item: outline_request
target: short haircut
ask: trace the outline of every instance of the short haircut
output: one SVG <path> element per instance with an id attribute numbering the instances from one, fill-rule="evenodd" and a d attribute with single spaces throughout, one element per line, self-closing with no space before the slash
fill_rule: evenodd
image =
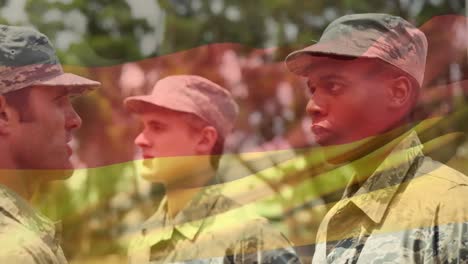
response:
<path id="1" fill-rule="evenodd" d="M 379 74 L 387 74 L 389 78 L 396 78 L 400 76 L 404 76 L 405 77 L 409 80 L 412 87 L 417 93 L 421 87 L 416 79 L 408 73 L 393 65 L 384 61 L 377 59 L 370 58 L 369 60 L 379 65 L 379 67 L 374 67 L 372 73 Z"/>
<path id="2" fill-rule="evenodd" d="M 213 168 L 216 169 L 218 168 L 220 159 L 222 154 L 223 154 L 224 148 L 224 144 L 225 140 L 223 136 L 220 134 L 218 130 L 216 130 L 218 134 L 217 140 L 211 150 L 210 155 L 210 162 Z M 197 132 L 201 131 L 204 127 L 209 126 L 211 125 L 209 123 L 204 120 L 193 114 L 189 113 L 181 113 L 183 118 L 186 119 L 187 123 L 192 130 L 196 132 Z"/>
<path id="3" fill-rule="evenodd" d="M 418 99 L 420 95 L 421 91 L 421 86 L 417 80 L 412 76 L 408 73 L 404 71 L 393 65 L 378 59 L 368 59 L 374 61 L 374 63 L 378 63 L 379 67 L 373 67 L 369 74 L 378 75 L 384 75 L 388 78 L 394 79 L 400 77 L 404 77 L 408 79 L 410 83 L 412 93 L 411 102 L 411 110 L 407 114 L 406 119 L 411 122 L 415 121 L 416 116 L 416 112 L 419 111 L 417 108 Z"/>
<path id="4" fill-rule="evenodd" d="M 340 55 L 324 54 L 314 54 L 313 57 L 325 57 L 337 60 L 348 61 L 352 61 L 357 59 L 371 63 L 380 67 L 371 67 L 371 70 L 366 74 L 369 76 L 374 76 L 386 73 L 389 78 L 395 78 L 399 76 L 404 76 L 409 79 L 413 89 L 419 90 L 421 88 L 417 80 L 412 76 L 408 73 L 393 65 L 380 59 L 376 58 L 357 57 Z"/>
<path id="5" fill-rule="evenodd" d="M 29 103 L 31 91 L 32 91 L 31 87 L 28 87 L 13 91 L 3 94 L 6 100 L 6 103 L 17 111 L 21 122 L 30 122 L 34 120 L 35 116 L 33 112 L 30 107 Z"/>

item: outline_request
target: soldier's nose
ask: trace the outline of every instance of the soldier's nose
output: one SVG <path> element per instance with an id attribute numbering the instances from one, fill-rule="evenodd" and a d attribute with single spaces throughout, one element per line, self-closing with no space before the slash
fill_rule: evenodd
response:
<path id="1" fill-rule="evenodd" d="M 144 132 L 142 132 L 135 138 L 134 143 L 134 144 L 141 148 L 148 147 L 150 145 L 149 142 L 144 134 Z"/>
<path id="2" fill-rule="evenodd" d="M 72 107 L 70 111 L 67 115 L 66 122 L 66 128 L 70 130 L 80 128 L 82 124 L 82 120 L 80 116 L 78 114 L 73 107 Z"/>
<path id="3" fill-rule="evenodd" d="M 310 98 L 306 107 L 306 111 L 312 118 L 312 119 L 324 116 L 326 115 L 326 110 L 324 106 L 322 104 L 318 103 L 317 102 L 317 101 L 311 98 L 311 100 Z"/>

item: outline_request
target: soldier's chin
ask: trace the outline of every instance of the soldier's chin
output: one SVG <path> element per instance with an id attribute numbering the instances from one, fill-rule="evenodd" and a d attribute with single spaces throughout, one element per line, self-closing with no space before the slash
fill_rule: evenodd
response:
<path id="1" fill-rule="evenodd" d="M 142 166 L 140 173 L 141 177 L 146 180 L 148 181 L 155 182 L 159 182 L 158 178 L 158 172 L 155 166 Z"/>
<path id="2" fill-rule="evenodd" d="M 41 177 L 44 179 L 48 181 L 63 180 L 70 178 L 73 174 L 74 173 L 74 169 L 70 167 L 70 168 L 61 169 L 57 169 L 41 171 L 40 173 L 43 175 L 45 175 L 45 177 Z"/>
<path id="3" fill-rule="evenodd" d="M 43 169 L 41 174 L 44 176 L 41 178 L 47 181 L 64 180 L 68 179 L 69 178 L 73 175 L 74 171 L 74 167 L 70 161 L 70 160 L 67 159 L 60 162 L 55 162 L 55 163 L 44 166 L 44 169 Z"/>
<path id="4" fill-rule="evenodd" d="M 334 138 L 332 134 L 332 133 L 328 132 L 314 133 L 314 139 L 317 144 L 321 146 L 327 146 L 334 145 Z"/>
<path id="5" fill-rule="evenodd" d="M 162 165 L 161 158 L 152 158 L 154 159 L 147 160 L 143 163 L 139 170 L 139 173 L 143 179 L 151 182 L 158 183 L 165 183 L 168 176 L 168 174 L 167 169 L 163 166 Z"/>

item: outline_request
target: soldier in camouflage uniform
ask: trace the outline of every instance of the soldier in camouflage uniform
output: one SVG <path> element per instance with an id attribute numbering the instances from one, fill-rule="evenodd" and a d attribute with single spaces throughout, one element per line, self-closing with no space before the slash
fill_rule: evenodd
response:
<path id="1" fill-rule="evenodd" d="M 402 18 L 384 14 L 356 14 L 341 17 L 331 23 L 325 30 L 318 43 L 292 53 L 286 59 L 287 67 L 293 72 L 307 78 L 307 84 L 311 95 L 306 109 L 312 120 L 311 130 L 330 162 L 348 167 L 350 181 L 344 191 L 342 199 L 332 206 L 319 227 L 312 263 L 468 263 L 468 181 L 466 176 L 424 155 L 417 131 L 428 125 L 423 122 L 414 127 L 410 125 L 411 113 L 418 99 L 423 79 L 427 49 L 427 40 L 423 33 Z M 330 155 L 340 149 L 347 149 L 345 157 Z"/>
<path id="2" fill-rule="evenodd" d="M 142 173 L 144 178 L 152 182 L 162 183 L 166 190 L 166 194 L 156 213 L 139 228 L 132 240 L 129 250 L 129 263 L 297 263 L 298 259 L 287 239 L 269 225 L 267 220 L 257 216 L 250 206 L 241 206 L 224 194 L 223 185 L 217 183 L 216 171 L 226 136 L 230 133 L 238 112 L 237 105 L 228 91 L 216 84 L 200 76 L 188 75 L 178 75 L 167 77 L 158 81 L 153 89 L 152 94 L 127 98 L 124 103 L 131 112 L 137 113 L 143 124 L 144 128 L 135 140 L 135 144 L 141 148 L 143 154 L 145 169 Z"/>
<path id="3" fill-rule="evenodd" d="M 73 171 L 69 159 L 72 152 L 69 144 L 72 131 L 81 126 L 81 120 L 71 105 L 69 96 L 96 87 L 100 83 L 69 73 L 64 73 L 53 48 L 46 36 L 30 28 L 0 25 L 0 169 L 0 263 L 67 263 L 60 245 L 60 228 L 32 208 L 29 202 L 35 191 L 42 182 L 67 178 Z"/>

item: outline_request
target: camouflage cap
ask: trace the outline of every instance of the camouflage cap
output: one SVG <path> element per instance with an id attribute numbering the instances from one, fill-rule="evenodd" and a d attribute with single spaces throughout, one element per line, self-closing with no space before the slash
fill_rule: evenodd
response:
<path id="1" fill-rule="evenodd" d="M 379 59 L 400 69 L 412 76 L 421 86 L 423 82 L 428 43 L 424 33 L 405 20 L 400 17 L 384 14 L 367 13 L 369 14 L 359 14 L 347 15 L 339 18 L 334 21 L 326 28 L 319 41 L 315 44 L 289 54 L 286 59 L 286 64 L 289 70 L 300 75 L 307 75 L 314 63 L 313 56 L 325 56 L 330 55 Z"/>
<path id="2" fill-rule="evenodd" d="M 174 75 L 159 80 L 155 85 L 151 94 L 147 95 L 130 97 L 124 100 L 125 107 L 130 111 L 139 113 L 139 109 L 142 104 L 150 104 L 176 111 L 194 114 L 211 125 L 215 127 L 220 134 L 225 137 L 231 132 L 238 113 L 238 106 L 229 91 L 209 80 L 199 76 L 193 75 Z"/>
<path id="3" fill-rule="evenodd" d="M 6 93 L 34 85 L 49 86 L 64 86 L 69 88 L 70 92 L 75 93 L 80 93 L 88 89 L 96 88 L 101 83 L 70 73 L 64 73 L 51 42 L 45 35 L 31 28 L 14 26 L 0 25 L 0 94 Z"/>

